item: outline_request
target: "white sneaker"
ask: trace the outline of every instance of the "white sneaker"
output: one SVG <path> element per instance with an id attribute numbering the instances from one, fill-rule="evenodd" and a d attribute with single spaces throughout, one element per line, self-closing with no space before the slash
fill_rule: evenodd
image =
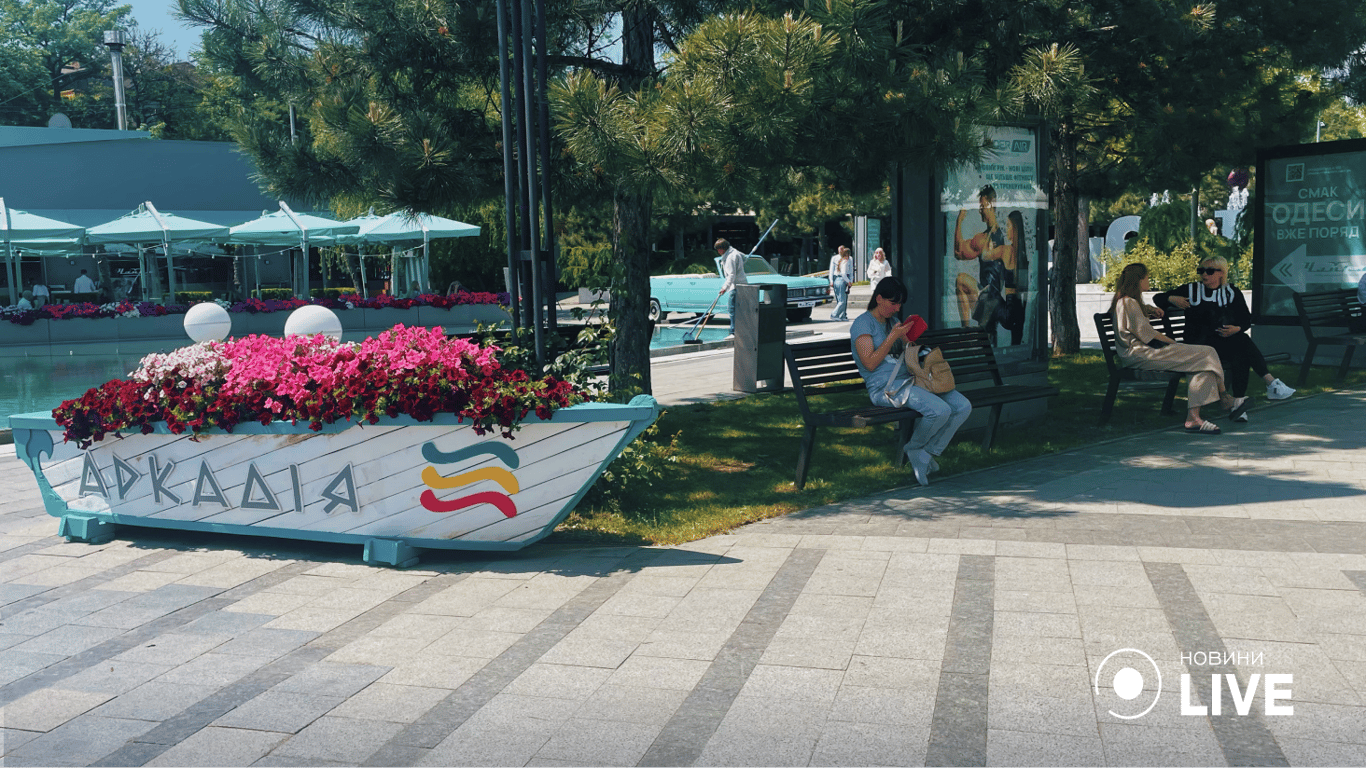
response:
<path id="1" fill-rule="evenodd" d="M 930 467 L 933 460 L 931 456 L 924 450 L 917 450 L 913 452 L 907 447 L 906 454 L 914 475 L 918 483 L 922 486 L 928 486 L 930 483 L 929 479 Z"/>
<path id="2" fill-rule="evenodd" d="M 1281 400 L 1290 398 L 1295 393 L 1295 389 L 1289 387 L 1277 378 L 1267 385 L 1266 392 L 1269 400 Z"/>

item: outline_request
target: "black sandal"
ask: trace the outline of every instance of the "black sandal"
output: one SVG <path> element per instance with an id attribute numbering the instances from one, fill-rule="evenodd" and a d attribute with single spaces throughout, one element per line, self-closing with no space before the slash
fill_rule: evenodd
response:
<path id="1" fill-rule="evenodd" d="M 1211 421 L 1204 420 L 1197 426 L 1185 426 L 1183 431 L 1193 434 L 1203 434 L 1216 435 L 1221 434 L 1220 428 Z"/>

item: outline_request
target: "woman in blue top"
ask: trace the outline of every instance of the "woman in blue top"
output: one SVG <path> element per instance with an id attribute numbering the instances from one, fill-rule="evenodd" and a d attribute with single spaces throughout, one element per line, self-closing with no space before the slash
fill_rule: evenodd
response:
<path id="1" fill-rule="evenodd" d="M 941 455 L 971 412 L 971 405 L 967 398 L 955 390 L 939 395 L 917 387 L 899 356 L 906 346 L 904 340 L 907 330 L 897 319 L 908 290 L 895 276 L 880 280 L 864 314 L 855 319 L 851 327 L 851 346 L 858 369 L 868 389 L 871 401 L 878 406 L 911 408 L 922 414 L 904 450 L 919 485 L 929 485 L 929 473 L 939 468 L 933 457 Z"/>

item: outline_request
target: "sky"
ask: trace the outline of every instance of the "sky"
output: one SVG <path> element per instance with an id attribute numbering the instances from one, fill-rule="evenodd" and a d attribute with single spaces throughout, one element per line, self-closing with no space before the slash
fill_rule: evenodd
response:
<path id="1" fill-rule="evenodd" d="M 126 4 L 132 7 L 131 17 L 136 20 L 140 29 L 144 31 L 157 31 L 163 43 L 176 52 L 178 59 L 188 60 L 191 52 L 199 47 L 199 41 L 202 28 L 190 26 L 176 18 L 173 13 L 178 6 L 175 0 L 120 0 L 119 4 Z"/>

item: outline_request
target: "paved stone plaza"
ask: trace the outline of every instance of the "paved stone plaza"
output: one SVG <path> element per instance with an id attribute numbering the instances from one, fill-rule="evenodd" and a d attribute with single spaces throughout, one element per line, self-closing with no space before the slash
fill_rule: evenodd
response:
<path id="1" fill-rule="evenodd" d="M 1346 392 L 1290 401 L 1253 411 L 1251 424 L 1216 438 L 1154 433 L 796 514 L 676 548 L 536 546 L 515 556 L 432 553 L 413 571 L 362 566 L 359 547 L 125 529 L 106 546 L 63 543 L 40 504 L 34 479 L 6 446 L 0 462 L 0 697 L 5 765 L 1366 765 L 1366 393 Z M 1292 715 L 1267 715 L 1263 685 L 1248 703 L 1235 701 L 1258 678 L 1289 673 Z M 1210 674 L 1235 674 L 1236 694 L 1223 684 L 1219 716 L 1182 714 L 1182 704 L 1210 705 Z M 1138 671 L 1142 685 L 1116 686 L 1124 666 Z M 1182 696 L 1181 675 L 1190 673 L 1192 694 Z"/>

